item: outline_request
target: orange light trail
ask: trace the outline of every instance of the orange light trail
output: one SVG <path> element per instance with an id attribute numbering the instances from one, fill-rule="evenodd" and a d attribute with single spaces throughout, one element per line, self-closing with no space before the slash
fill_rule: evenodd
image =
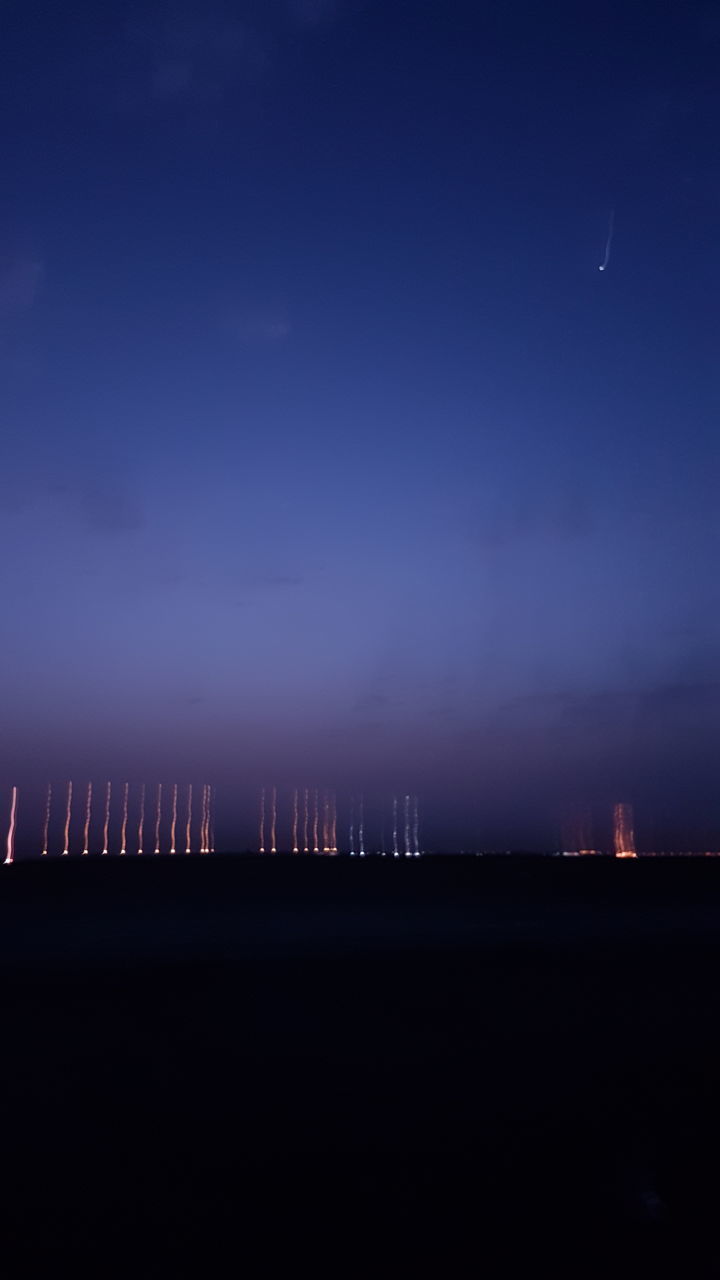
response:
<path id="1" fill-rule="evenodd" d="M 111 787 L 111 782 L 108 780 L 106 791 L 105 811 L 103 833 L 103 855 L 108 855 L 108 850 L 109 819 L 110 817 Z"/>
<path id="2" fill-rule="evenodd" d="M 68 782 L 67 800 L 66 817 L 64 833 L 64 841 L 63 856 L 67 856 L 69 852 L 69 835 L 71 815 L 72 796 L 73 786 L 72 781 Z"/>
<path id="3" fill-rule="evenodd" d="M 193 788 L 191 782 L 188 786 L 187 814 L 186 833 L 186 854 L 191 854 L 191 833 L 192 811 L 192 798 Z"/>
<path id="4" fill-rule="evenodd" d="M 155 845 L 154 852 L 157 856 L 160 852 L 160 834 L 161 816 L 162 794 L 162 784 L 160 781 L 157 788 L 156 811 L 155 836 Z"/>
<path id="5" fill-rule="evenodd" d="M 42 855 L 47 857 L 48 847 L 48 838 L 50 817 L 52 793 L 52 785 L 48 783 L 46 806 L 43 833 L 43 840 Z"/>
<path id="6" fill-rule="evenodd" d="M 177 809 L 178 785 L 174 783 L 173 790 L 172 810 L 171 831 L 171 844 L 170 853 L 175 855 L 176 849 L 175 845 L 176 837 Z"/>
<path id="7" fill-rule="evenodd" d="M 271 853 L 275 854 L 277 852 L 276 843 L 277 808 L 277 789 L 273 786 L 271 798 Z"/>
<path id="8" fill-rule="evenodd" d="M 265 851 L 265 788 L 263 787 L 261 791 L 260 808 L 259 846 L 259 852 L 264 855 Z"/>
<path id="9" fill-rule="evenodd" d="M 614 838 L 615 856 L 619 858 L 637 858 L 633 825 L 633 816 L 632 805 L 622 803 L 614 805 Z"/>
<path id="10" fill-rule="evenodd" d="M 126 839 L 128 811 L 129 782 L 124 784 L 121 838 L 121 844 L 120 855 L 126 855 Z"/>
<path id="11" fill-rule="evenodd" d="M 318 834 L 318 823 L 319 819 L 318 814 L 318 790 L 315 788 L 314 795 L 313 820 L 313 851 L 316 855 L 319 851 Z"/>
<path id="12" fill-rule="evenodd" d="M 145 811 L 145 800 L 146 786 L 144 782 L 141 786 L 140 811 L 138 830 L 138 847 L 137 851 L 138 855 L 142 855 L 143 851 L 143 842 Z"/>
<path id="13" fill-rule="evenodd" d="M 92 782 L 89 782 L 87 791 L 86 806 L 83 840 L 83 855 L 87 856 L 89 852 L 89 832 L 91 815 L 92 797 Z"/>
<path id="14" fill-rule="evenodd" d="M 309 849 L 308 828 L 308 801 L 309 799 L 308 788 L 304 788 L 303 818 L 303 840 L 304 852 L 308 853 Z"/>
<path id="15" fill-rule="evenodd" d="M 299 853 L 298 842 L 298 791 L 296 787 L 293 794 L 293 815 L 292 838 L 292 849 L 293 853 Z"/>
<path id="16" fill-rule="evenodd" d="M 11 865 L 14 861 L 14 850 L 17 808 L 17 787 L 13 785 L 12 792 L 11 809 L 6 851 L 5 865 Z"/>

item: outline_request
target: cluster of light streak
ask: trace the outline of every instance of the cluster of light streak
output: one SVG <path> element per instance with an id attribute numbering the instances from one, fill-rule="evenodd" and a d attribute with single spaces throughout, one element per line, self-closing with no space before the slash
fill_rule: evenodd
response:
<path id="1" fill-rule="evenodd" d="M 71 780 L 59 792 L 48 784 L 43 815 L 41 838 L 41 856 L 46 857 L 51 854 L 50 839 L 54 795 L 62 824 L 61 856 L 66 857 L 75 851 L 86 857 L 95 851 L 107 856 L 111 851 L 111 829 L 113 786 L 111 781 L 107 782 L 102 792 L 101 817 L 94 826 L 94 789 L 91 781 L 80 794 Z M 130 849 L 128 838 L 131 792 L 130 784 L 126 781 L 115 795 L 119 797 L 117 818 L 118 830 L 116 850 L 123 857 L 129 852 L 141 857 L 145 851 L 146 830 L 152 829 L 154 854 L 176 853 L 179 786 L 173 783 L 168 816 L 163 813 L 163 784 L 158 782 L 153 794 L 154 817 L 148 813 L 148 789 L 145 783 L 140 784 L 137 794 L 137 822 L 135 842 Z M 214 822 L 215 790 L 209 783 L 203 786 L 199 822 L 193 827 L 193 784 L 187 784 L 184 790 L 185 815 L 185 852 L 214 853 Z M 10 823 L 8 831 L 5 864 L 14 862 L 18 803 L 18 788 L 12 787 Z M 73 802 L 82 813 L 81 835 L 74 851 L 72 846 Z"/>
<path id="2" fill-rule="evenodd" d="M 337 794 L 332 790 L 305 787 L 293 789 L 285 800 L 279 798 L 278 787 L 262 787 L 259 798 L 258 849 L 259 854 L 272 854 L 289 849 L 293 853 L 336 855 L 339 851 Z M 389 849 L 386 845 L 384 820 L 380 829 L 381 839 L 372 846 L 372 852 L 397 857 L 419 857 L 421 853 L 419 807 L 418 796 L 408 794 L 391 799 L 392 837 Z M 365 857 L 370 850 L 366 837 L 364 796 L 360 794 L 350 799 L 347 852 L 352 856 Z"/>

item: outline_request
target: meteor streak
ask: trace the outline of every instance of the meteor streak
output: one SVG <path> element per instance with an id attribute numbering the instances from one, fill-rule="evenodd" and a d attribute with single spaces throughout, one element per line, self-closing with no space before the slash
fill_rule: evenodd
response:
<path id="1" fill-rule="evenodd" d="M 162 783 L 158 783 L 157 791 L 156 810 L 155 835 L 155 845 L 154 852 L 156 855 L 160 853 L 160 835 L 161 815 L 162 793 Z"/>
<path id="2" fill-rule="evenodd" d="M 103 855 L 108 855 L 108 839 L 110 811 L 111 793 L 111 783 L 109 780 L 107 784 L 106 795 L 103 835 Z"/>
<path id="3" fill-rule="evenodd" d="M 50 817 L 52 792 L 52 785 L 48 784 L 47 796 L 43 834 L 43 840 L 42 855 L 46 857 L 48 850 L 48 837 Z"/>
<path id="4" fill-rule="evenodd" d="M 69 852 L 69 835 L 71 815 L 72 795 L 73 786 L 72 781 L 68 782 L 67 800 L 66 817 L 64 833 L 64 841 L 63 856 L 67 856 Z"/>
<path id="5" fill-rule="evenodd" d="M 122 817 L 121 838 L 121 855 L 126 855 L 126 839 L 128 811 L 129 782 L 124 784 Z"/>
<path id="6" fill-rule="evenodd" d="M 13 785 L 12 792 L 11 809 L 6 851 L 5 865 L 11 865 L 14 861 L 14 849 L 16 822 L 17 804 L 17 787 Z"/>
<path id="7" fill-rule="evenodd" d="M 606 243 L 604 259 L 599 268 L 599 272 L 604 272 L 607 268 L 609 264 L 614 224 L 614 210 L 611 210 L 610 214 L 608 232 Z"/>
<path id="8" fill-rule="evenodd" d="M 91 815 L 92 795 L 92 782 L 89 782 L 87 791 L 86 808 L 83 841 L 83 855 L 87 856 L 89 852 L 89 831 Z"/>

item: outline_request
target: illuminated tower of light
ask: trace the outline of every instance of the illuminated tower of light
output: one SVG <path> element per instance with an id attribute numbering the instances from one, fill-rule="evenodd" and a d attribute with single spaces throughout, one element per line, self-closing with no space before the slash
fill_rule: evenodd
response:
<path id="1" fill-rule="evenodd" d="M 411 856 L 410 821 L 410 796 L 406 794 L 404 805 L 404 852 L 406 857 Z"/>
<path id="2" fill-rule="evenodd" d="M 304 790 L 303 815 L 303 850 L 306 855 L 309 851 L 309 837 L 308 832 L 309 810 L 308 803 L 310 799 L 307 786 Z"/>
<path id="3" fill-rule="evenodd" d="M 42 855 L 47 857 L 48 849 L 48 839 L 52 793 L 52 785 L 48 784 L 46 804 L 43 832 Z"/>
<path id="4" fill-rule="evenodd" d="M 138 855 L 143 855 L 143 850 L 144 822 L 145 818 L 145 803 L 146 783 L 141 784 L 140 809 L 138 831 Z"/>
<path id="5" fill-rule="evenodd" d="M 413 796 L 413 840 L 414 856 L 419 858 L 420 854 L 419 827 L 419 815 L 418 796 Z"/>
<path id="6" fill-rule="evenodd" d="M 91 816 L 92 796 L 92 782 L 88 782 L 85 819 L 83 837 L 83 855 L 87 856 L 89 852 L 89 832 Z"/>
<path id="7" fill-rule="evenodd" d="M 160 835 L 161 817 L 162 795 L 162 783 L 160 782 L 157 787 L 156 804 L 155 843 L 154 851 L 155 855 L 160 855 Z"/>
<path id="8" fill-rule="evenodd" d="M 323 852 L 327 854 L 330 850 L 330 806 L 329 793 L 325 791 L 323 797 Z"/>
<path id="9" fill-rule="evenodd" d="M 192 796 L 193 790 L 192 783 L 188 783 L 187 811 L 186 832 L 186 855 L 191 854 L 191 834 L 192 812 Z"/>
<path id="10" fill-rule="evenodd" d="M 207 814 L 207 804 L 208 800 L 207 793 L 208 789 L 206 783 L 203 786 L 201 809 L 200 853 L 203 855 L 207 852 L 207 839 L 206 839 L 208 815 Z"/>
<path id="11" fill-rule="evenodd" d="M 633 810 L 630 804 L 621 803 L 614 806 L 614 840 L 615 856 L 619 858 L 637 858 L 633 825 Z"/>
<path id="12" fill-rule="evenodd" d="M 275 854 L 277 850 L 276 831 L 277 833 L 277 788 L 274 786 L 271 793 L 271 853 Z"/>
<path id="13" fill-rule="evenodd" d="M 122 819 L 121 830 L 121 847 L 120 852 L 121 856 L 126 855 L 126 838 L 127 832 L 128 810 L 129 783 L 124 783 L 123 798 Z"/>
<path id="14" fill-rule="evenodd" d="M 399 857 L 398 834 L 398 805 L 397 796 L 393 796 L 393 806 L 392 813 L 393 829 L 392 833 L 393 845 L 393 857 Z"/>
<path id="15" fill-rule="evenodd" d="M 17 806 L 18 791 L 16 786 L 12 786 L 10 818 L 7 839 L 5 865 L 11 865 L 14 861 L 15 833 L 16 828 Z"/>
<path id="16" fill-rule="evenodd" d="M 293 794 L 292 838 L 292 853 L 299 853 L 298 842 L 298 791 L 295 787 Z"/>
<path id="17" fill-rule="evenodd" d="M 108 855 L 108 841 L 111 797 L 111 782 L 107 781 L 104 819 L 103 834 L 103 844 L 102 855 Z"/>
<path id="18" fill-rule="evenodd" d="M 176 854 L 176 837 L 178 786 L 177 783 L 173 785 L 172 811 L 171 824 L 171 841 L 170 854 Z"/>
<path id="19" fill-rule="evenodd" d="M 336 793 L 332 791 L 330 801 L 331 802 L 330 815 L 331 819 L 330 824 L 330 851 L 337 854 L 337 814 Z"/>
<path id="20" fill-rule="evenodd" d="M 350 819 L 349 834 L 349 848 L 350 856 L 355 856 L 354 814 L 354 797 L 351 797 Z"/>
<path id="21" fill-rule="evenodd" d="M 67 856 L 69 852 L 69 838 L 71 815 L 73 783 L 69 780 L 67 794 L 66 817 L 64 832 L 64 839 L 63 856 Z"/>
<path id="22" fill-rule="evenodd" d="M 263 787 L 261 791 L 260 804 L 259 848 L 259 853 L 265 854 L 265 788 Z"/>
<path id="23" fill-rule="evenodd" d="M 318 790 L 315 788 L 314 795 L 313 818 L 313 851 L 315 854 L 319 853 L 318 826 L 319 822 L 319 803 Z"/>
<path id="24" fill-rule="evenodd" d="M 361 793 L 359 800 L 359 854 L 362 858 L 365 856 L 364 833 L 364 798 Z"/>

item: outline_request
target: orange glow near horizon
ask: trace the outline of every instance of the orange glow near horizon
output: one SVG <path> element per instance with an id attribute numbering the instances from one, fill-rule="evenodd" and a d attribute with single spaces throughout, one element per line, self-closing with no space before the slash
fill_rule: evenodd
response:
<path id="1" fill-rule="evenodd" d="M 619 803 L 614 806 L 614 841 L 615 857 L 620 858 L 637 858 L 633 823 L 633 812 L 631 804 Z"/>

